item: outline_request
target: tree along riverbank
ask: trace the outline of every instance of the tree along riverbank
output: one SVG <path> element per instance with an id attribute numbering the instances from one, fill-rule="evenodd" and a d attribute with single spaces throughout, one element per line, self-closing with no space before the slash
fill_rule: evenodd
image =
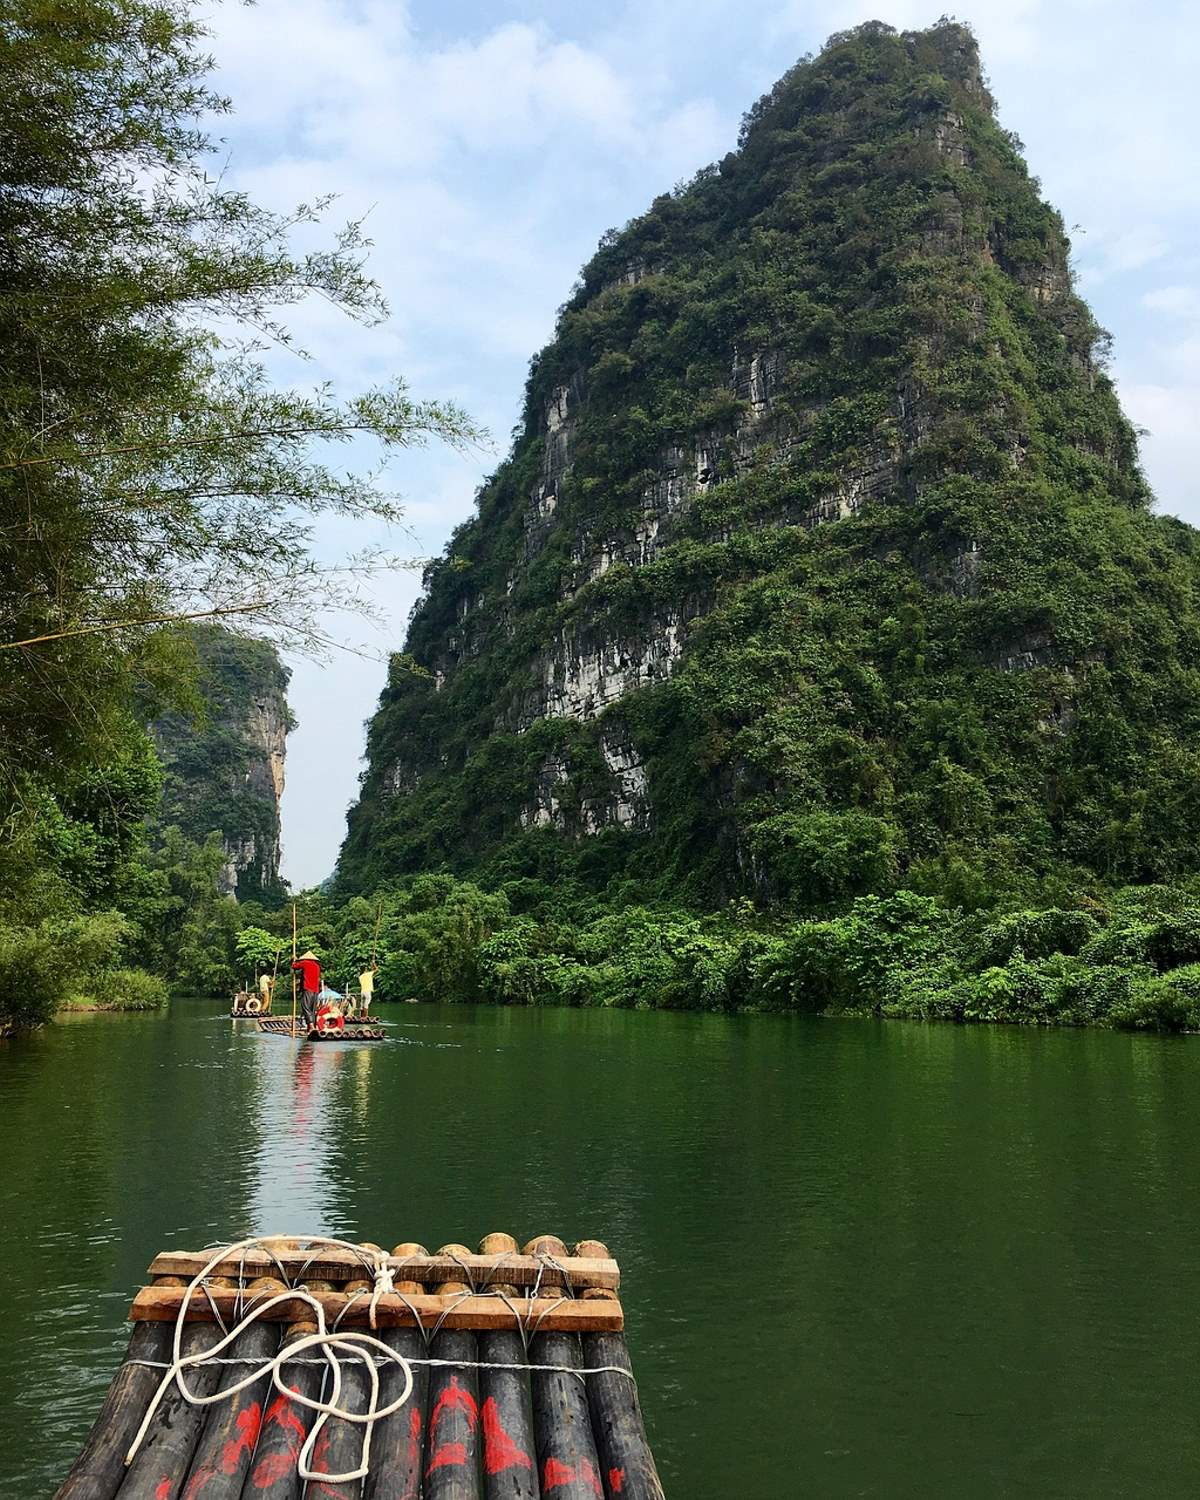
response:
<path id="1" fill-rule="evenodd" d="M 383 1000 L 876 1015 L 927 1020 L 1104 1026 L 1171 1031 L 1200 1030 L 1200 880 L 1089 893 L 1070 904 L 971 910 L 910 890 L 861 897 L 838 911 L 799 918 L 738 901 L 710 914 L 659 904 L 612 905 L 524 878 L 493 890 L 442 873 L 411 878 L 368 896 L 339 901 L 315 891 L 299 897 L 299 946 L 315 951 L 330 983 L 355 988 L 357 974 L 374 959 L 379 965 L 375 994 Z M 0 932 L 0 966 L 16 1005 L 0 1011 L 0 1034 L 41 1024 L 59 1009 L 147 1009 L 166 1001 L 168 971 L 178 992 L 220 995 L 276 968 L 286 987 L 291 946 L 291 907 L 274 910 L 205 893 L 183 919 L 173 965 L 156 943 L 157 975 L 112 966 L 107 957 L 117 948 L 140 954 L 148 945 L 136 918 L 86 919 L 12 949 Z"/>
<path id="2" fill-rule="evenodd" d="M 1075 904 L 972 912 L 909 890 L 860 898 L 839 912 L 793 920 L 739 901 L 714 914 L 634 904 L 615 909 L 584 900 L 569 902 L 537 881 L 523 880 L 491 892 L 448 875 L 432 874 L 338 905 L 314 894 L 300 902 L 301 945 L 318 953 L 333 984 L 346 987 L 375 952 L 379 998 L 647 1008 L 871 1014 L 931 1020 L 1108 1026 L 1176 1031 L 1200 1029 L 1200 882 L 1126 888 L 1088 896 Z M 290 943 L 289 911 L 243 929 L 235 941 L 242 967 L 269 965 L 280 942 Z"/>

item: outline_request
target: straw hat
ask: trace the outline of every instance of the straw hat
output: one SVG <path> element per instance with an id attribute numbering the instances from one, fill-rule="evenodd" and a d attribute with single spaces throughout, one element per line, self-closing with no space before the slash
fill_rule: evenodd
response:
<path id="1" fill-rule="evenodd" d="M 317 961 L 317 955 L 310 950 L 300 955 L 301 960 L 310 960 Z"/>

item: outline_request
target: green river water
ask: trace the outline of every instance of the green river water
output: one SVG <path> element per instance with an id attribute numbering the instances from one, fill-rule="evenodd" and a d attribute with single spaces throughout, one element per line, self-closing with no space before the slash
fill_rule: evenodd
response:
<path id="1" fill-rule="evenodd" d="M 378 1241 L 475 1242 L 488 1230 L 603 1238 L 621 1260 L 633 1361 L 669 1500 L 784 1500 L 788 1497 L 1192 1497 L 1200 1484 L 1200 1041 L 1109 1034 L 645 1013 L 383 1006 L 391 1038 L 380 1046 L 299 1046 L 221 1017 L 216 1002 L 176 1001 L 167 1016 L 70 1016 L 33 1038 L 0 1046 L 0 1498 L 32 1500 L 51 1494 L 85 1434 L 125 1342 L 125 1309 L 155 1250 L 299 1229 Z"/>

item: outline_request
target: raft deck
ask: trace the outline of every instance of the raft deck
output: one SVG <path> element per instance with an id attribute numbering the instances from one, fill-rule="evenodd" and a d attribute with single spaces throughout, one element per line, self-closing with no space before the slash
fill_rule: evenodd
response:
<path id="1" fill-rule="evenodd" d="M 302 1016 L 297 1018 L 295 1036 L 311 1041 L 380 1041 L 386 1038 L 385 1029 L 379 1023 L 346 1017 L 344 1030 L 329 1029 L 323 1031 L 314 1026 L 307 1026 Z M 260 1033 L 287 1036 L 293 1036 L 291 1015 L 259 1016 L 258 1027 Z"/>
<path id="2" fill-rule="evenodd" d="M 559 1238 L 543 1235 L 520 1249 L 510 1235 L 487 1235 L 477 1255 L 454 1243 L 432 1254 L 408 1241 L 387 1255 L 377 1246 L 341 1247 L 314 1239 L 273 1239 L 246 1250 L 160 1253 L 132 1306 L 133 1335 L 90 1436 L 54 1500 L 386 1500 L 663 1500 L 626 1348 L 618 1264 L 598 1241 L 583 1241 L 570 1253 Z M 194 1395 L 219 1397 L 207 1405 L 188 1404 L 170 1370 L 177 1325 L 183 1357 L 200 1356 L 184 1374 Z M 338 1375 L 313 1337 L 321 1317 L 340 1364 Z M 130 1463 L 126 1454 L 163 1384 L 166 1390 Z M 317 1423 L 308 1465 L 315 1477 L 304 1481 L 298 1461 Z M 277 1384 L 265 1365 L 295 1344 L 296 1358 L 280 1362 Z M 324 1425 L 307 1401 L 337 1406 Z M 253 1374 L 245 1390 L 218 1396 Z M 226 1328 L 235 1336 L 218 1354 Z M 372 1404 L 372 1368 L 379 1388 Z"/>

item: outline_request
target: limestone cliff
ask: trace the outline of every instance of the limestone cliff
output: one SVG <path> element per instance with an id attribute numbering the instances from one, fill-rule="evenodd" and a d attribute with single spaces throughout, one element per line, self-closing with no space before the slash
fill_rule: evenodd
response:
<path id="1" fill-rule="evenodd" d="M 203 625 L 189 631 L 200 661 L 199 690 L 203 708 L 197 719 L 175 714 L 158 720 L 151 728 L 166 774 L 160 823 L 180 827 L 188 837 L 202 842 L 211 832 L 218 832 L 227 856 L 221 882 L 225 892 L 246 899 L 272 898 L 280 894 L 280 802 L 284 784 L 286 738 L 294 723 L 285 697 L 290 674 L 269 642 L 246 638 L 216 625 Z"/>
<path id="2" fill-rule="evenodd" d="M 1072 287 L 1067 238 L 994 111 L 970 32 L 949 22 L 903 35 L 875 22 L 835 38 L 816 59 L 799 64 L 748 114 L 737 150 L 601 243 L 528 377 L 524 418 L 510 457 L 480 491 L 477 513 L 434 564 L 368 734 L 368 766 L 339 867 L 344 888 L 441 865 L 500 878 L 571 876 L 628 890 L 717 895 L 743 890 L 817 902 L 896 881 L 968 883 L 984 869 L 1073 867 L 1151 879 L 1179 867 L 1200 830 L 1191 655 L 1197 631 L 1195 533 L 1151 514 L 1133 436 L 1104 371 L 1105 337 Z"/>

